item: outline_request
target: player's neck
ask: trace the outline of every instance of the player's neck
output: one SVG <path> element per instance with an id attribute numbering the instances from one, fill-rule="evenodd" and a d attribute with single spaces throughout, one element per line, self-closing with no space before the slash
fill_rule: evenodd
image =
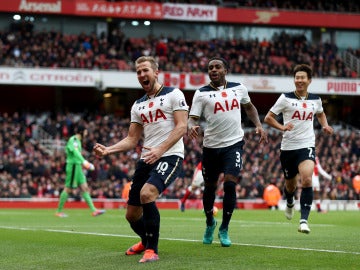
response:
<path id="1" fill-rule="evenodd" d="M 308 98 L 308 92 L 305 90 L 301 91 L 295 90 L 294 92 L 297 98 L 303 100 Z"/>
<path id="2" fill-rule="evenodd" d="M 156 83 L 154 86 L 152 91 L 150 92 L 152 93 L 148 93 L 148 97 L 151 98 L 155 97 L 160 92 L 163 87 L 163 85 L 159 83 Z"/>
<path id="3" fill-rule="evenodd" d="M 225 81 L 221 82 L 213 83 L 215 82 L 210 82 L 210 86 L 215 89 L 218 90 L 221 88 L 226 89 L 227 83 L 226 79 Z"/>

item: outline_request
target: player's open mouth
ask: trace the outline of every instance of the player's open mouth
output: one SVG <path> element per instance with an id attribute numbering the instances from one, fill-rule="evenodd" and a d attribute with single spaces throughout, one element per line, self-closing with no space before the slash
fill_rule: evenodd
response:
<path id="1" fill-rule="evenodd" d="M 145 86 L 147 86 L 151 83 L 150 82 L 149 80 L 145 80 L 141 83 Z"/>

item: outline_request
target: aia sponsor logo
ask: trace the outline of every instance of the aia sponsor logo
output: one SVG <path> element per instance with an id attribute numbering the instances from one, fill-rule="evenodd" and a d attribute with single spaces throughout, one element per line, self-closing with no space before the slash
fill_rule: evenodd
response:
<path id="1" fill-rule="evenodd" d="M 303 111 L 305 112 L 295 111 L 291 118 L 291 119 L 295 119 L 299 120 L 308 121 L 306 120 L 312 121 L 313 119 L 313 112 L 307 113 L 309 112 Z"/>
<path id="2" fill-rule="evenodd" d="M 160 109 L 155 110 L 157 111 L 150 111 L 147 113 L 142 113 L 140 116 L 144 124 L 147 124 L 155 122 L 162 120 L 166 120 L 167 118 L 163 111 Z"/>
<path id="3" fill-rule="evenodd" d="M 224 112 L 234 110 L 240 110 L 240 105 L 237 99 L 234 98 L 233 100 L 229 101 L 230 100 L 225 100 L 221 102 L 216 102 L 214 106 L 214 114 L 218 113 L 219 112 Z M 226 96 L 226 93 L 225 94 Z"/>

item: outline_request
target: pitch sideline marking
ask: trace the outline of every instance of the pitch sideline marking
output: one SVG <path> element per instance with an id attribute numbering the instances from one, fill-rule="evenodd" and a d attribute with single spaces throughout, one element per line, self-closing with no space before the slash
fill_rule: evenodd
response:
<path id="1" fill-rule="evenodd" d="M 67 230 L 44 229 L 21 228 L 20 227 L 0 226 L 0 229 L 20 230 L 25 231 L 37 231 L 54 232 L 61 233 L 76 234 L 87 235 L 102 236 L 113 237 L 134 238 L 139 238 L 136 236 L 124 235 L 99 233 L 83 232 Z M 294 250 L 309 251 L 317 252 L 334 253 L 345 254 L 360 255 L 360 252 L 355 252 L 336 250 L 317 249 L 311 248 L 302 248 L 281 246 L 254 244 L 236 243 L 232 243 L 232 245 L 240 246 L 261 247 L 265 248 L 284 249 Z M 159 238 L 162 240 L 174 241 L 193 242 L 202 242 L 199 240 L 186 239 L 176 238 Z M 218 241 L 214 241 L 214 243 L 219 243 Z"/>

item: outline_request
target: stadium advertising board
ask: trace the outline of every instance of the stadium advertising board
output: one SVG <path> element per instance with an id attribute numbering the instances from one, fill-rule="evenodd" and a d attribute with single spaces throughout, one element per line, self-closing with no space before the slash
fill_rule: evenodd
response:
<path id="1" fill-rule="evenodd" d="M 1 1 L 0 4 L 0 11 L 14 12 L 37 13 L 57 13 L 59 14 L 63 13 L 63 1 L 65 0 L 13 0 L 11 1 Z"/>
<path id="2" fill-rule="evenodd" d="M 29 85 L 52 86 L 60 86 L 83 87 L 91 87 L 95 85 L 100 76 L 98 72 L 89 72 L 85 70 L 67 70 L 35 69 L 28 69 L 6 68 L 0 68 L 0 84 L 17 85 Z"/>
<path id="3" fill-rule="evenodd" d="M 75 2 L 75 7 L 74 14 L 78 15 L 93 16 L 106 16 L 113 17 L 145 19 L 162 19 L 162 8 L 161 4 L 154 3 L 140 2 L 112 2 L 90 1 L 85 1 L 79 0 Z"/>
<path id="4" fill-rule="evenodd" d="M 177 4 L 165 3 L 162 5 L 163 15 L 163 19 L 179 20 L 192 21 L 217 21 L 217 10 L 216 6 L 204 5 L 195 5 Z"/>
<path id="5" fill-rule="evenodd" d="M 74 70 L 68 69 L 52 69 L 40 68 L 36 69 L 18 68 L 0 68 L 0 84 L 13 85 L 28 85 L 51 86 L 80 87 L 94 87 L 103 90 L 110 88 L 122 88 L 135 89 L 139 88 L 137 77 L 135 72 L 103 71 Z M 248 87 L 249 91 L 267 93 L 281 93 L 293 89 L 293 77 L 275 76 L 228 75 L 228 80 L 242 82 Z M 360 95 L 360 79 L 322 78 L 314 78 L 309 87 L 311 92 L 321 94 L 344 95 Z M 178 87 L 184 90 L 195 90 L 204 84 L 210 82 L 206 73 L 179 73 L 163 72 L 159 74 L 159 81 L 167 85 Z"/>
<path id="6" fill-rule="evenodd" d="M 278 10 L 274 9 L 261 10 L 257 9 L 244 9 L 238 8 L 234 9 L 228 8 L 218 8 L 218 22 L 227 23 L 242 23 L 254 25 L 267 25 L 290 26 L 317 27 L 337 28 L 358 29 L 360 28 L 360 14 L 337 13 L 307 12 Z"/>
<path id="7" fill-rule="evenodd" d="M 133 1 L 110 2 L 93 0 L 14 0 L 10 1 L 0 1 L 0 12 L 40 13 L 47 14 L 55 14 L 85 16 L 91 16 L 123 18 L 169 20 L 210 22 L 246 24 L 253 25 L 301 26 L 304 27 L 316 27 L 344 29 L 360 29 L 360 15 L 355 13 L 354 14 L 344 13 L 302 12 L 271 9 L 226 8 L 213 5 L 179 4 L 177 3 L 155 3 L 143 1 L 131 2 Z"/>

